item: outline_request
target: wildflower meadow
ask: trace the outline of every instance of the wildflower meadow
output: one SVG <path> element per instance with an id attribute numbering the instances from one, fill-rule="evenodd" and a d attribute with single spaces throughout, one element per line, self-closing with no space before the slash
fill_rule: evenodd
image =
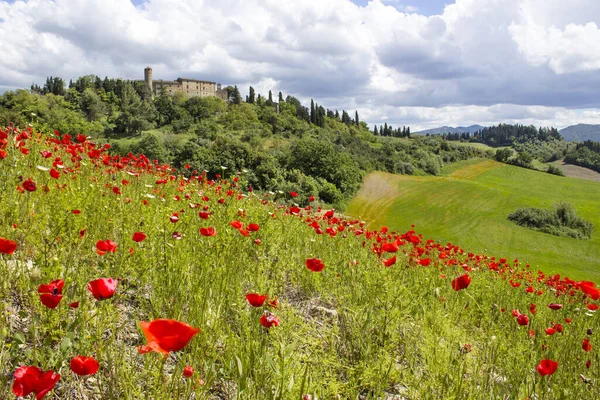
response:
<path id="1" fill-rule="evenodd" d="M 298 193 L 256 192 L 245 182 L 245 171 L 224 170 L 216 177 L 186 167 L 179 171 L 141 155 L 114 156 L 108 144 L 99 144 L 84 135 L 45 134 L 8 125 L 0 130 L 0 398 L 81 399 L 599 399 L 599 362 L 596 337 L 600 332 L 597 314 L 600 291 L 594 283 L 549 274 L 507 254 L 475 254 L 450 243 L 438 243 L 411 230 L 394 232 L 385 227 L 370 231 L 362 221 L 346 217 L 311 197 L 296 205 Z"/>

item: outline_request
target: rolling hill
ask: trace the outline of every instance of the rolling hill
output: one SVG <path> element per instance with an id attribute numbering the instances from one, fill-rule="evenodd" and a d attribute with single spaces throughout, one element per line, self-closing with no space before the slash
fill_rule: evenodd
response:
<path id="1" fill-rule="evenodd" d="M 413 224 L 428 237 L 432 237 L 444 243 L 449 241 L 474 251 L 481 251 L 492 255 L 509 254 L 547 273 L 558 273 L 580 278 L 596 280 L 600 279 L 600 272 L 597 268 L 600 262 L 600 234 L 595 233 L 589 241 L 554 236 L 519 227 L 508 220 L 507 216 L 520 207 L 532 207 L 547 208 L 558 201 L 568 201 L 575 205 L 580 215 L 600 228 L 600 217 L 597 212 L 600 183 L 556 176 L 498 163 L 490 160 L 458 162 L 445 176 L 431 177 L 403 176 L 377 172 L 369 175 L 360 191 L 350 204 L 347 213 L 369 222 L 370 227 L 388 226 L 394 230 L 408 229 Z"/>
<path id="2" fill-rule="evenodd" d="M 588 140 L 596 141 L 600 141 L 600 124 L 578 124 L 576 125 L 570 126 L 560 130 L 559 132 L 567 141 L 572 142 L 582 142 Z"/>
<path id="3" fill-rule="evenodd" d="M 431 135 L 449 133 L 472 133 L 476 132 L 484 127 L 480 125 L 470 125 L 472 126 L 465 127 L 461 126 L 457 127 L 443 126 L 441 127 L 424 130 L 418 132 L 414 132 L 414 134 L 424 135 L 429 134 Z"/>

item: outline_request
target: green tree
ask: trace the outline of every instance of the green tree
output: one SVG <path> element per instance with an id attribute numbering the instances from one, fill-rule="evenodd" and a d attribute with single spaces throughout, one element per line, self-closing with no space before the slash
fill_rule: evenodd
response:
<path id="1" fill-rule="evenodd" d="M 100 97 L 94 89 L 88 88 L 82 93 L 80 100 L 80 108 L 85 115 L 88 121 L 94 121 L 98 120 L 106 115 L 107 109 L 105 105 L 102 101 Z"/>
<path id="2" fill-rule="evenodd" d="M 253 104 L 255 103 L 255 91 L 253 87 L 251 85 L 249 89 L 248 103 Z"/>

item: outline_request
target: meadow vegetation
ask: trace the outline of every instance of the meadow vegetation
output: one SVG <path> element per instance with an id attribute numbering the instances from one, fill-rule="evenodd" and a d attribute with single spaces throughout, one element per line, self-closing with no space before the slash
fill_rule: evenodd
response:
<path id="1" fill-rule="evenodd" d="M 320 199 L 310 197 L 302 208 L 295 203 L 301 194 L 292 192 L 275 201 L 271 193 L 249 189 L 247 173 L 227 169 L 213 179 L 202 173 L 177 174 L 173 168 L 139 156 L 113 156 L 85 136 L 47 135 L 10 128 L 0 130 L 0 279 L 0 392 L 9 396 L 35 394 L 38 398 L 101 399 L 254 399 L 401 398 L 424 399 L 538 398 L 565 399 L 598 397 L 599 362 L 595 337 L 600 328 L 596 313 L 600 292 L 594 283 L 545 274 L 507 254 L 487 254 L 432 240 L 409 229 L 368 228 L 360 221 L 320 207 Z"/>

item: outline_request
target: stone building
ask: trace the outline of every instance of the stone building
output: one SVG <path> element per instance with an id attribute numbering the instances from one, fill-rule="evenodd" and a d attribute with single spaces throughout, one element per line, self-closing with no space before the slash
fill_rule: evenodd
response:
<path id="1" fill-rule="evenodd" d="M 144 81 L 153 95 L 160 95 L 163 89 L 169 94 L 173 94 L 177 92 L 183 92 L 191 96 L 197 96 L 204 97 L 215 96 L 224 100 L 228 100 L 227 91 L 223 89 L 220 83 L 218 84 L 214 82 L 194 79 L 182 78 L 178 78 L 174 81 L 157 80 L 153 80 L 152 72 L 152 68 L 148 66 L 144 70 Z"/>

